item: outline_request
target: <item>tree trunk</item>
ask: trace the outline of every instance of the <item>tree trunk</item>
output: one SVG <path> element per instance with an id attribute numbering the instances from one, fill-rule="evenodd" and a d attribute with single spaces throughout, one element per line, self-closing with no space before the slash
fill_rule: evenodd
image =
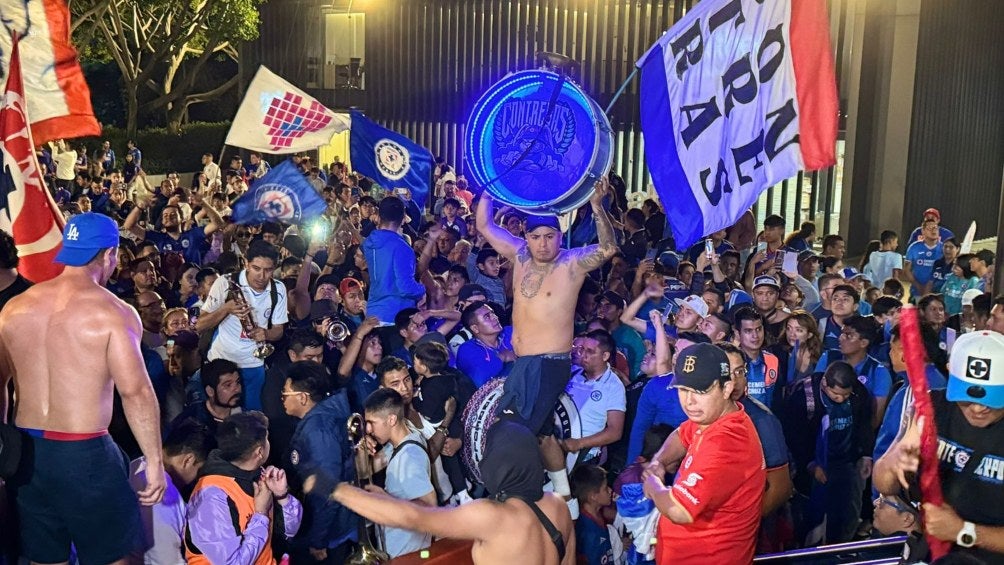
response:
<path id="1" fill-rule="evenodd" d="M 137 97 L 139 84 L 127 81 L 125 85 L 127 101 L 127 136 L 130 138 L 135 138 L 138 128 L 138 109 L 139 103 Z"/>
<path id="2" fill-rule="evenodd" d="M 182 124 L 187 110 L 186 105 L 183 101 L 179 101 L 170 105 L 167 111 L 167 127 L 168 133 L 177 135 L 181 133 L 181 124 Z"/>

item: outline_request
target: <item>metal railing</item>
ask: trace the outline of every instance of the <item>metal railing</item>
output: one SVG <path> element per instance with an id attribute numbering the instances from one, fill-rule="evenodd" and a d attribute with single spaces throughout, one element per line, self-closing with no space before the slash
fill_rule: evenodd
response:
<path id="1" fill-rule="evenodd" d="M 760 555 L 755 556 L 754 563 L 761 564 L 783 564 L 818 565 L 834 563 L 866 565 L 894 564 L 899 563 L 907 536 L 895 536 L 886 538 L 874 539 L 822 546 L 811 548 L 792 550 L 785 552 Z"/>

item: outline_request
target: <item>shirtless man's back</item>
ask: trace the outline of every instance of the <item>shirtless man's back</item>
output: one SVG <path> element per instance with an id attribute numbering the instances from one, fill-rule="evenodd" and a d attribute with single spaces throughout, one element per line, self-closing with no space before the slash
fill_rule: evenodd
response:
<path id="1" fill-rule="evenodd" d="M 332 498 L 347 508 L 379 524 L 425 532 L 440 538 L 473 540 L 472 559 L 476 565 L 572 565 L 576 558 L 574 527 L 566 502 L 555 493 L 544 493 L 542 489 L 543 465 L 538 453 L 536 436 L 522 424 L 504 420 L 490 430 L 483 462 L 484 485 L 495 499 L 482 499 L 455 507 L 434 508 L 363 491 L 343 483 L 336 488 Z M 539 518 L 530 505 L 536 506 L 544 516 Z M 564 554 L 559 558 L 558 545 L 563 546 Z"/>
<path id="2" fill-rule="evenodd" d="M 516 499 L 510 499 L 503 503 L 486 501 L 482 504 L 503 505 L 507 508 L 492 513 L 489 522 L 492 526 L 486 531 L 491 535 L 475 542 L 472 551 L 473 562 L 478 565 L 508 565 L 514 563 L 549 565 L 567 565 L 575 562 L 574 525 L 564 500 L 556 494 L 547 493 L 536 504 L 561 534 L 565 542 L 565 553 L 561 561 L 549 535 L 527 503 Z"/>
<path id="3" fill-rule="evenodd" d="M 127 482 L 128 460 L 106 433 L 112 412 L 113 386 L 119 390 L 126 416 L 147 460 L 148 487 L 139 494 L 144 505 L 158 502 L 164 491 L 158 405 L 138 347 L 143 328 L 135 311 L 102 287 L 117 265 L 118 228 L 111 219 L 99 214 L 81 214 L 71 219 L 64 231 L 63 248 L 56 260 L 68 266 L 58 278 L 36 285 L 9 302 L 0 315 L 0 389 L 5 391 L 8 378 L 14 379 L 16 404 L 14 424 L 25 432 L 26 453 L 18 475 L 12 480 L 22 518 L 21 536 L 25 554 L 32 562 L 59 563 L 68 560 L 71 541 L 75 545 L 82 561 L 109 563 L 124 558 L 139 542 L 139 505 Z M 0 410 L 7 400 L 0 397 Z"/>
<path id="4" fill-rule="evenodd" d="M 603 205 L 603 199 L 610 189 L 605 176 L 598 181 L 590 202 L 596 222 L 599 244 L 568 250 L 560 249 L 561 233 L 557 218 L 552 216 L 529 216 L 526 222 L 524 241 L 492 222 L 492 203 L 488 194 L 483 192 L 477 211 L 477 225 L 491 245 L 514 264 L 513 293 L 513 347 L 518 356 L 506 380 L 504 394 L 499 406 L 502 416 L 517 417 L 537 434 L 549 435 L 553 409 L 570 376 L 570 353 L 574 331 L 574 310 L 580 288 L 588 273 L 600 267 L 617 252 L 612 226 Z"/>

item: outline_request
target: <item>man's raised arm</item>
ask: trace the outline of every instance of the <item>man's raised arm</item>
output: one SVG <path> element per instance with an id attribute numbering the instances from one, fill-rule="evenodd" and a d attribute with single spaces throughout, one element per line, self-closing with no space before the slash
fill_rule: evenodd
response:
<path id="1" fill-rule="evenodd" d="M 514 260 L 518 248 L 525 243 L 501 227 L 495 224 L 492 211 L 493 201 L 487 191 L 482 191 L 476 213 L 476 224 L 478 230 L 499 254 Z"/>

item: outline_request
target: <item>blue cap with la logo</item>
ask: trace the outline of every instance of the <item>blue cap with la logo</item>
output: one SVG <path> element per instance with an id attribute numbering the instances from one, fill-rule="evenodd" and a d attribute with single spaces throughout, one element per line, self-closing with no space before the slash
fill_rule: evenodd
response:
<path id="1" fill-rule="evenodd" d="M 96 213 L 83 213 L 71 217 L 64 228 L 63 234 L 62 247 L 54 260 L 69 266 L 83 266 L 90 262 L 100 250 L 119 247 L 119 232 L 117 224 L 108 216 Z"/>

